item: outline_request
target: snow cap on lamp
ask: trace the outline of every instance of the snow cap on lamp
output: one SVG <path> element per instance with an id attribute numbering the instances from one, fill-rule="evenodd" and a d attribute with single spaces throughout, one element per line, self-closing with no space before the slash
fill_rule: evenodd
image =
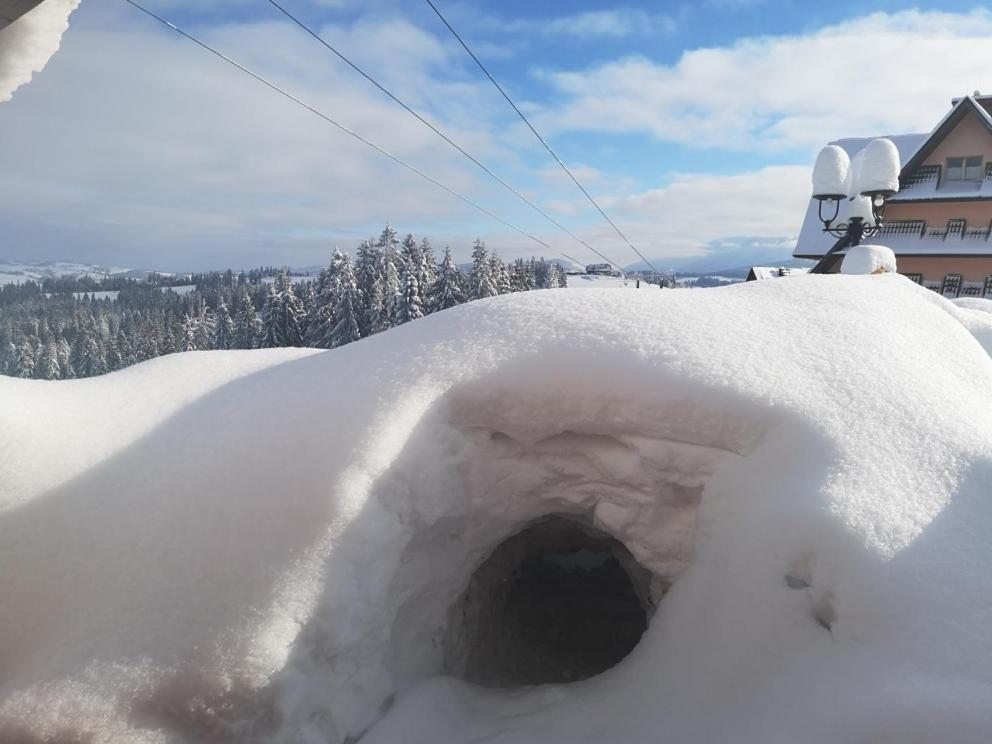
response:
<path id="1" fill-rule="evenodd" d="M 818 199 L 832 199 L 837 200 L 849 194 L 851 180 L 851 163 L 848 154 L 840 147 L 836 145 L 828 145 L 821 150 L 817 157 L 812 176 L 813 184 L 813 198 Z"/>
<path id="2" fill-rule="evenodd" d="M 899 183 L 900 161 L 898 151 L 892 141 L 886 138 L 873 139 L 864 149 L 859 178 L 858 193 L 871 197 L 878 196 L 888 197 L 899 191 Z"/>

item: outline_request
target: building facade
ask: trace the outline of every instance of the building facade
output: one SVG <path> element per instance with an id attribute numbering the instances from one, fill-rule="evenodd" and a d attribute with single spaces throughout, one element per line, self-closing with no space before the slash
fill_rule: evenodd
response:
<path id="1" fill-rule="evenodd" d="M 888 200 L 881 232 L 867 241 L 888 246 L 896 253 L 899 272 L 929 288 L 948 296 L 975 296 L 992 298 L 992 96 L 975 95 L 952 100 L 952 108 L 929 134 L 891 136 L 899 151 L 901 163 L 900 191 Z M 837 241 L 823 232 L 815 200 L 811 200 L 794 253 L 795 257 L 820 259 Z M 852 156 L 870 140 L 865 138 L 835 141 Z"/>

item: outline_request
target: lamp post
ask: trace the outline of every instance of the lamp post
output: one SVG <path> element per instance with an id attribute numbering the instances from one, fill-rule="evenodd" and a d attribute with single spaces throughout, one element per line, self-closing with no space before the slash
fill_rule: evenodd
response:
<path id="1" fill-rule="evenodd" d="M 813 172 L 813 198 L 818 201 L 818 216 L 823 225 L 823 231 L 837 238 L 837 242 L 813 269 L 812 273 L 831 273 L 839 258 L 836 254 L 842 250 L 860 244 L 864 238 L 876 235 L 882 228 L 886 200 L 898 191 L 900 164 L 898 151 L 890 139 L 881 138 L 873 140 L 852 158 L 840 146 L 830 145 L 819 152 Z M 845 214 L 840 222 L 842 203 L 846 203 Z"/>

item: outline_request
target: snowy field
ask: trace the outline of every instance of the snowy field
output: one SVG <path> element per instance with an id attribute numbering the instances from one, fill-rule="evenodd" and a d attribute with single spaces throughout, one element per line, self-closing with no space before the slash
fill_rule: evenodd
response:
<path id="1" fill-rule="evenodd" d="M 572 289 L 592 289 L 615 288 L 623 288 L 632 289 L 636 288 L 636 280 L 617 277 L 589 274 L 583 274 L 579 275 L 567 275 L 567 288 Z M 653 288 L 657 289 L 657 285 L 642 281 L 639 288 Z"/>
<path id="2" fill-rule="evenodd" d="M 183 744 L 206 741 L 395 744 L 600 744 L 607 742 L 698 744 L 981 742 L 992 732 L 992 502 L 992 316 L 970 303 L 953 304 L 899 276 L 803 276 L 696 292 L 528 292 L 469 303 L 330 352 L 296 349 L 175 354 L 102 377 L 54 383 L 0 377 L 0 741 Z M 630 656 L 600 675 L 574 683 L 494 689 L 465 682 L 486 676 L 487 644 L 512 610 L 487 606 L 496 549 L 551 514 L 615 538 L 650 622 Z M 526 655 L 507 638 L 503 662 L 526 663 Z"/>

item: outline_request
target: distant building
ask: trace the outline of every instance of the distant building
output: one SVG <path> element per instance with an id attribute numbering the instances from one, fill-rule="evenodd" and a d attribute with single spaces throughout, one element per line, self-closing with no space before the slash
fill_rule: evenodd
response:
<path id="1" fill-rule="evenodd" d="M 585 274 L 593 274 L 613 276 L 619 274 L 619 272 L 615 272 L 610 264 L 605 263 L 588 264 L 585 269 Z"/>
<path id="2" fill-rule="evenodd" d="M 753 266 L 749 271 L 745 279 L 745 282 L 775 278 L 779 278 L 794 275 L 805 274 L 809 272 L 810 268 L 775 267 Z"/>
<path id="3" fill-rule="evenodd" d="M 877 236 L 865 240 L 890 247 L 895 252 L 900 273 L 929 288 L 951 297 L 962 295 L 992 297 L 992 106 L 992 96 L 976 95 L 953 100 L 951 109 L 929 134 L 898 135 L 890 137 L 898 149 L 902 166 L 899 192 L 887 201 L 882 231 Z M 811 199 L 794 254 L 798 258 L 821 259 L 835 243 L 836 239 L 823 232 L 815 200 Z M 869 139 L 845 139 L 831 143 L 841 146 L 852 156 L 868 143 Z M 839 257 L 832 271 L 839 271 Z M 845 216 L 842 208 L 839 221 Z"/>

